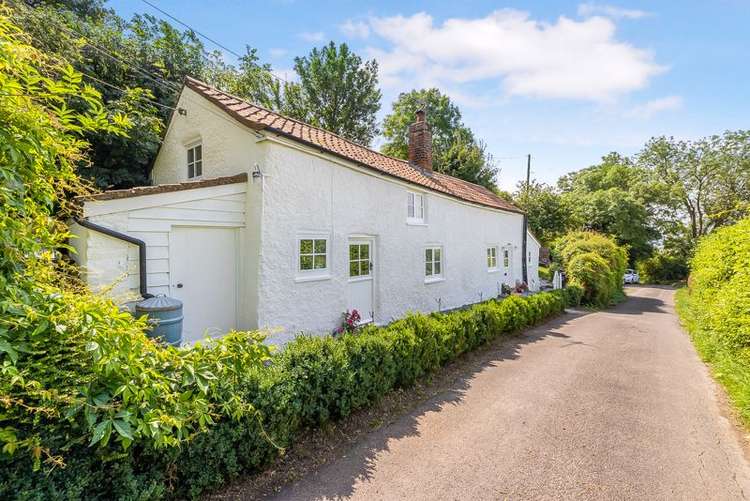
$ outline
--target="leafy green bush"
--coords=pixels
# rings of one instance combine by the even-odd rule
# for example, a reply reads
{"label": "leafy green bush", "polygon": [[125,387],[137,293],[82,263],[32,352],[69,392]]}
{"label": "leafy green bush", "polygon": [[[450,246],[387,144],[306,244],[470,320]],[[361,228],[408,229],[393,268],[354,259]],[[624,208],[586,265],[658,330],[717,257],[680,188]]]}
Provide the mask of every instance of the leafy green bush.
{"label": "leafy green bush", "polygon": [[[233,397],[257,410],[233,418],[228,410],[218,416],[203,431],[193,434],[178,447],[157,447],[139,435],[124,452],[110,443],[91,448],[86,442],[74,445],[67,451],[65,467],[46,472],[33,471],[25,457],[6,457],[0,460],[0,498],[15,495],[22,497],[46,499],[83,497],[150,498],[197,497],[203,492],[243,473],[258,469],[278,455],[305,427],[315,427],[373,403],[394,388],[411,386],[420,376],[434,371],[446,363],[494,338],[541,322],[580,300],[582,290],[573,287],[524,297],[513,296],[502,300],[492,300],[457,311],[427,315],[412,314],[385,327],[368,326],[355,333],[336,338],[299,336],[266,366],[227,355],[220,364],[236,367],[221,373],[221,379],[228,379],[224,401],[230,403]],[[181,356],[213,360],[217,352],[234,354],[237,350],[231,346],[240,336],[234,335],[220,349],[198,348],[197,355],[186,349]],[[158,348],[170,354],[179,350]]]}
{"label": "leafy green bush", "polygon": [[683,280],[687,277],[689,270],[687,260],[681,257],[670,254],[662,250],[654,253],[651,257],[641,260],[636,263],[636,268],[642,283],[673,283]]}
{"label": "leafy green bush", "polygon": [[623,294],[622,283],[627,261],[627,254],[624,248],[617,245],[612,238],[594,232],[582,231],[575,231],[567,234],[555,242],[553,252],[561,260],[567,276],[568,283],[579,287],[583,290],[582,301],[587,304],[599,307],[605,307],[618,300]]}
{"label": "leafy green bush", "polygon": [[718,229],[699,241],[691,265],[689,288],[677,292],[677,309],[683,323],[689,332],[700,355],[712,368],[715,376],[726,388],[729,395],[746,424],[750,427],[750,286],[750,217],[734,225]]}
{"label": "leafy green bush", "polygon": [[551,282],[553,278],[554,272],[550,267],[540,266],[538,268],[538,274],[540,279],[545,280],[549,282]]}

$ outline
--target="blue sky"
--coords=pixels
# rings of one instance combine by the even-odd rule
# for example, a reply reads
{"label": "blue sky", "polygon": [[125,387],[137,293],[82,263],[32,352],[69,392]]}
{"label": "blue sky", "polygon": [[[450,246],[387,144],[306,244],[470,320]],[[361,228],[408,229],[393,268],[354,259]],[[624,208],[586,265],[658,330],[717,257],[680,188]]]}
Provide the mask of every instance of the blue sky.
{"label": "blue sky", "polygon": [[[262,61],[271,63],[278,73],[293,78],[293,58],[329,41],[346,42],[359,54],[380,62],[384,116],[399,92],[427,86],[438,86],[460,106],[464,120],[487,145],[500,164],[499,186],[510,190],[524,175],[526,153],[532,154],[532,177],[552,184],[562,174],[591,165],[609,151],[633,154],[652,136],[664,134],[687,139],[748,127],[750,112],[750,33],[750,0],[627,2],[493,2],[472,0],[459,2],[382,2],[274,0],[259,2],[232,0],[195,1],[181,0],[150,0],[158,6],[239,53],[246,44],[259,49]],[[107,3],[125,18],[139,11],[162,16],[140,0],[117,0]]]}

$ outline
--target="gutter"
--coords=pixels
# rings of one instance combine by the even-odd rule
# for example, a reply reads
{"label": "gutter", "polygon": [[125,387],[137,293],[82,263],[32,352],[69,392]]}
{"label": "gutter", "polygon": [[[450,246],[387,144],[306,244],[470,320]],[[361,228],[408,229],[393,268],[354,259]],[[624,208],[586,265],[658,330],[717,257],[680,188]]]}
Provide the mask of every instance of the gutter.
{"label": "gutter", "polygon": [[97,224],[90,221],[85,218],[75,218],[74,221],[83,227],[138,246],[139,252],[139,291],[144,300],[154,296],[147,292],[146,248],[146,243],[140,239],[127,235]]}

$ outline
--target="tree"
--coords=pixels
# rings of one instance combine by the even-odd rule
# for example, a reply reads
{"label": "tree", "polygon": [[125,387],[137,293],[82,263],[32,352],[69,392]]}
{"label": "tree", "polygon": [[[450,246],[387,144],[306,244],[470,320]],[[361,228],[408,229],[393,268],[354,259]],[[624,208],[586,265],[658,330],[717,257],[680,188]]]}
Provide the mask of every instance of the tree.
{"label": "tree", "polygon": [[438,171],[484,186],[490,189],[496,189],[495,180],[497,169],[490,154],[486,150],[486,145],[481,141],[476,141],[470,131],[465,128],[460,128],[454,131],[452,143],[443,157]]}
{"label": "tree", "polygon": [[97,0],[70,0],[66,1],[30,3],[34,8],[18,2],[14,4],[14,18],[32,38],[33,44],[47,54],[70,62],[76,70],[81,71],[88,83],[99,91],[109,112],[126,112],[134,124],[131,134],[125,137],[102,132],[87,132],[86,139],[91,145],[89,159],[79,163],[80,172],[100,189],[119,188],[148,184],[150,168],[157,152],[166,123],[175,105],[185,76],[194,76],[267,107],[279,109],[280,91],[269,66],[259,64],[255,50],[250,48],[240,61],[239,68],[226,64],[218,51],[208,53],[196,34],[191,31],[180,31],[170,24],[151,15],[136,15],[129,21],[122,19]]}
{"label": "tree", "polygon": [[436,88],[409,91],[408,93],[401,93],[393,104],[391,113],[384,118],[383,125],[383,135],[387,142],[381,147],[381,151],[387,155],[404,159],[408,159],[408,133],[409,125],[415,121],[415,115],[418,110],[424,110],[432,132],[433,163],[436,168],[440,166],[445,155],[453,142],[455,131],[463,127],[460,110],[450,100],[448,96],[444,95]]}
{"label": "tree", "polygon": [[611,153],[602,158],[602,163],[563,176],[557,183],[562,195],[562,202],[569,217],[569,223],[572,228],[597,231],[614,237],[617,243],[627,247],[631,264],[651,253],[654,241],[660,236],[657,227],[658,204],[663,198],[663,187],[653,179],[648,171],[637,165],[630,159],[615,153]]}
{"label": "tree", "polygon": [[353,53],[345,43],[338,46],[332,41],[326,46],[313,49],[307,56],[295,58],[294,68],[300,81],[285,84],[283,111],[290,116],[307,123],[333,132],[348,139],[368,146],[378,131],[376,120],[376,115],[380,108],[381,92],[378,87],[378,66],[375,60],[363,62],[359,56]]}
{"label": "tree", "polygon": [[410,124],[414,122],[416,111],[424,110],[432,131],[433,167],[436,171],[454,176],[496,190],[495,180],[498,170],[486,148],[485,144],[475,138],[473,132],[463,124],[458,107],[445,95],[435,88],[408,91],[408,93],[401,93],[392,106],[392,112],[385,117],[383,124],[383,135],[387,141],[380,149],[386,155],[408,159],[408,129]]}
{"label": "tree", "polygon": [[566,232],[571,224],[571,216],[559,192],[553,187],[532,179],[528,186],[524,181],[518,183],[516,191],[512,195],[511,201],[526,212],[528,219],[528,223],[530,230],[545,243],[549,243]]}
{"label": "tree", "polygon": [[720,136],[716,135],[694,141],[683,141],[665,137],[652,138],[638,155],[638,162],[668,185],[667,197],[663,204],[672,214],[670,221],[673,226],[686,225],[686,231],[693,244],[700,237],[710,232],[716,227],[734,223],[750,212],[750,131],[729,131]]}

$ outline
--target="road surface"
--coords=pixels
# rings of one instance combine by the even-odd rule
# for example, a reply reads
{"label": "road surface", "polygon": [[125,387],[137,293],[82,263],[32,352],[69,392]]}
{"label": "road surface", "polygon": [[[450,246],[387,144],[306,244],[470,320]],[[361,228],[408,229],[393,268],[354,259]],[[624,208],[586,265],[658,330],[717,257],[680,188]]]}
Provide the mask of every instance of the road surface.
{"label": "road surface", "polygon": [[596,313],[572,312],[488,352],[481,367],[457,380],[453,389],[431,399],[406,416],[370,434],[340,458],[281,490],[274,499],[448,500],[461,499],[743,499],[750,494],[750,472],[736,427],[727,418],[723,398],[675,318],[672,289],[640,287],[629,289],[630,299],[613,309]]}

